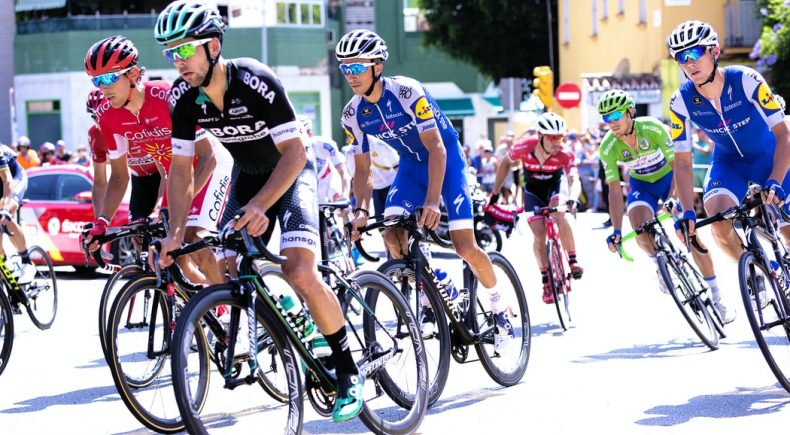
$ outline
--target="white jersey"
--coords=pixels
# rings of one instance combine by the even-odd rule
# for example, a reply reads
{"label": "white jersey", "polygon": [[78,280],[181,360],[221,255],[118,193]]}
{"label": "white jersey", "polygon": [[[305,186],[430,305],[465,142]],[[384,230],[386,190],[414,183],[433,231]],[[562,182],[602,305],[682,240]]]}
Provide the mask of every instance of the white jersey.
{"label": "white jersey", "polygon": [[339,150],[335,141],[330,139],[318,136],[314,136],[310,139],[315,152],[316,160],[316,170],[318,178],[318,192],[319,202],[329,201],[328,202],[339,200],[344,196],[342,178],[340,173],[337,168],[339,166],[345,168],[346,160],[345,156]]}
{"label": "white jersey", "polygon": [[[367,137],[370,148],[371,168],[373,189],[380,190],[388,187],[393,183],[398,170],[400,156],[396,150],[385,142],[371,136]],[[355,168],[354,163],[354,152],[349,146],[346,150],[348,168],[353,177]]]}

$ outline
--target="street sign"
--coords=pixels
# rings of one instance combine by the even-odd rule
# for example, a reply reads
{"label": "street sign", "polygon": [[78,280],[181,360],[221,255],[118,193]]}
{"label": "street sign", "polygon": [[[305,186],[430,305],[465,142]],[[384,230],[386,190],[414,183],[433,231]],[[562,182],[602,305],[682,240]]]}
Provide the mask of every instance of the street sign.
{"label": "street sign", "polygon": [[563,83],[558,86],[555,93],[555,98],[557,102],[561,107],[569,109],[578,106],[581,100],[581,90],[579,86],[573,83]]}

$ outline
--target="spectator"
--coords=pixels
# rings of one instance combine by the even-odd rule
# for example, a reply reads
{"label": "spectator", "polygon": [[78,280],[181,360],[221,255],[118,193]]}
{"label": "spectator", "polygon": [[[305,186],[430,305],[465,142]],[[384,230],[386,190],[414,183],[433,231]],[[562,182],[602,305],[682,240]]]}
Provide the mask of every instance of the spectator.
{"label": "spectator", "polygon": [[480,170],[478,174],[481,178],[481,185],[484,191],[488,193],[492,193],[496,179],[497,160],[493,155],[493,149],[489,142],[484,149],[483,157],[480,162]]}
{"label": "spectator", "polygon": [[62,139],[57,141],[56,146],[56,151],[53,157],[54,157],[50,163],[54,165],[66,164],[70,163],[72,158],[72,154],[67,152],[65,143]]}
{"label": "spectator", "polygon": [[72,163],[84,166],[90,166],[90,158],[87,153],[87,148],[84,144],[80,144],[77,148],[76,153],[70,162]]}
{"label": "spectator", "polygon": [[25,136],[21,136],[18,140],[18,158],[17,160],[22,167],[26,170],[33,167],[39,166],[41,162],[38,155],[34,150],[30,149],[30,139]]}
{"label": "spectator", "polygon": [[[518,174],[520,167],[520,163],[514,162],[511,166],[510,171],[512,176],[506,177],[503,183],[501,191],[499,192],[504,204],[509,204],[515,200],[513,189],[514,183],[517,186],[515,190],[516,196],[518,195]],[[496,161],[501,161],[508,152],[513,143],[515,137],[513,131],[507,131],[500,139],[499,144],[494,154]]]}
{"label": "spectator", "polygon": [[590,138],[587,134],[581,137],[577,136],[577,139],[581,146],[579,157],[578,169],[584,195],[586,199],[586,209],[597,210],[599,203],[596,186],[597,172],[599,164],[597,151],[598,147]]}
{"label": "spectator", "polygon": [[54,144],[50,142],[44,142],[39,148],[39,158],[41,166],[50,166],[54,158],[55,148]]}
{"label": "spectator", "polygon": [[477,153],[471,160],[471,165],[474,169],[477,175],[477,183],[482,185],[482,175],[480,166],[482,159],[484,155],[484,151],[487,145],[490,147],[490,141],[486,139],[482,138],[477,141],[476,145],[476,149]]}

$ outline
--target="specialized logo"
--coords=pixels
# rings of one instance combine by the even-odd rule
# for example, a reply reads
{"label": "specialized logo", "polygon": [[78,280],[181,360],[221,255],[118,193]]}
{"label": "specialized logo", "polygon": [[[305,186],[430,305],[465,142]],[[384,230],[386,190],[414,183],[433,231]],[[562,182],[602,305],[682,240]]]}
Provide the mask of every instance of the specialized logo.
{"label": "specialized logo", "polygon": [[638,199],[638,197],[639,197],[641,193],[638,191],[636,190],[632,192],[632,197],[633,195],[634,199]]}
{"label": "specialized logo", "polygon": [[761,83],[759,86],[757,95],[759,104],[763,109],[774,111],[782,109],[765,83]]}
{"label": "specialized logo", "polygon": [[433,118],[434,116],[431,105],[425,96],[419,98],[415,104],[415,109],[414,111],[417,118],[421,120],[428,120]]}
{"label": "specialized logo", "polygon": [[351,144],[355,143],[356,141],[355,137],[348,129],[344,127],[344,129],[343,129],[346,135],[348,143]]}
{"label": "specialized logo", "polygon": [[684,132],[684,122],[680,120],[678,116],[672,111],[670,111],[670,134],[672,139],[676,140],[682,136]]}
{"label": "specialized logo", "polygon": [[397,193],[398,189],[398,187],[396,186],[392,186],[389,191],[387,195],[387,201],[393,202],[392,201],[393,196]]}
{"label": "specialized logo", "polygon": [[284,228],[288,228],[288,222],[292,215],[291,211],[288,210],[284,213],[283,218],[283,223],[282,227]]}
{"label": "specialized logo", "polygon": [[455,207],[456,211],[456,214],[459,214],[459,210],[464,201],[464,197],[463,194],[459,193],[459,195],[453,200],[453,204],[457,207]]}

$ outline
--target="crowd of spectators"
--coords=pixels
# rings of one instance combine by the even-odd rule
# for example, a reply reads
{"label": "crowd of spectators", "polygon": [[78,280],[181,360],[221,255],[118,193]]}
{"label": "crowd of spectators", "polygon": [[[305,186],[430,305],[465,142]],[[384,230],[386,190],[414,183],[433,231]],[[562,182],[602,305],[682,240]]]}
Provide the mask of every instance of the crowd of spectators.
{"label": "crowd of spectators", "polygon": [[20,136],[18,140],[9,146],[16,151],[18,156],[17,160],[23,168],[27,169],[32,167],[68,164],[77,164],[85,166],[90,166],[91,160],[85,145],[81,144],[77,147],[75,152],[70,152],[65,142],[61,139],[54,144],[50,142],[43,142],[36,150],[31,146],[31,142],[29,138],[25,136]]}

